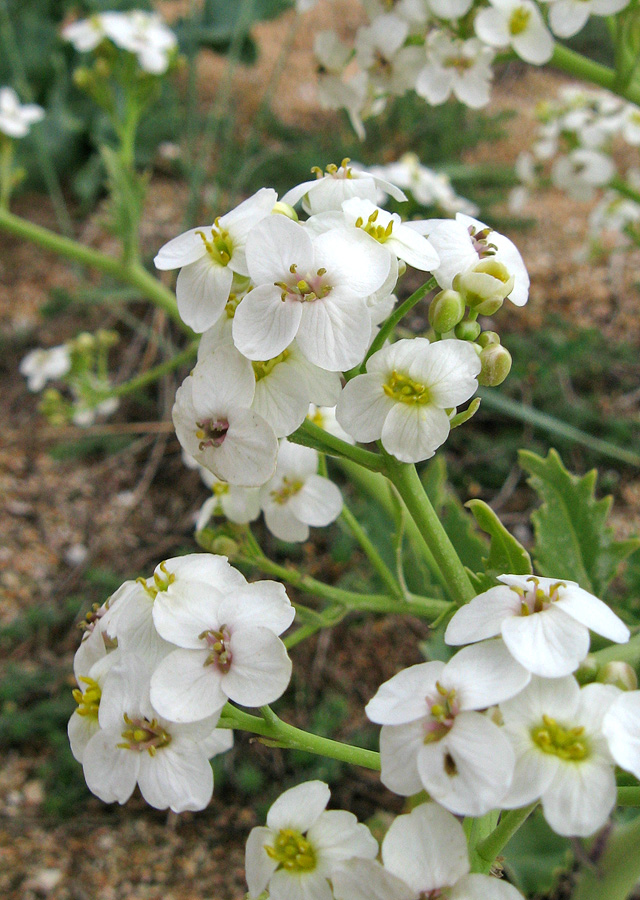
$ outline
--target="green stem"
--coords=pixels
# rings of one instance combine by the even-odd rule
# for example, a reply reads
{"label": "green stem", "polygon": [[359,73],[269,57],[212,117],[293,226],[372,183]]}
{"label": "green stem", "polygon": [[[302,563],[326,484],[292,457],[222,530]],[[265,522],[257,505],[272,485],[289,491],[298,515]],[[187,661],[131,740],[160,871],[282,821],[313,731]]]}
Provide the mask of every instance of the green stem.
{"label": "green stem", "polygon": [[12,189],[14,184],[13,171],[13,140],[0,132],[0,209],[8,210],[9,206]]}
{"label": "green stem", "polygon": [[218,727],[243,730],[267,738],[266,742],[275,746],[304,751],[334,759],[376,771],[380,771],[380,758],[379,753],[315,735],[283,722],[269,708],[269,714],[263,713],[263,717],[257,717],[246,713],[227,703],[222,712]]}
{"label": "green stem", "polygon": [[264,573],[279,579],[304,592],[326,600],[334,604],[338,604],[350,611],[366,611],[380,613],[404,613],[431,620],[450,607],[447,601],[413,595],[405,600],[401,607],[396,598],[383,595],[354,592],[323,583],[295,569],[279,565],[263,555],[247,557],[235,557],[234,562],[252,566]]}
{"label": "green stem", "polygon": [[617,805],[624,807],[640,807],[640,787],[636,786],[622,786],[617,788]]}
{"label": "green stem", "polygon": [[616,71],[600,64],[556,42],[550,65],[581,79],[603,87],[636,104],[640,105],[640,88],[633,84],[625,86],[619,85]]}
{"label": "green stem", "polygon": [[351,460],[372,471],[381,471],[384,467],[384,461],[380,454],[374,453],[348,443],[336,437],[313,423],[307,419],[302,424],[293,434],[289,436],[288,440],[301,445],[310,447],[328,455]]}
{"label": "green stem", "polygon": [[175,295],[158,280],[139,264],[126,266],[119,260],[94,249],[86,247],[74,240],[60,235],[0,208],[0,229],[31,242],[60,256],[98,270],[120,281],[138,288],[145,297],[167,313],[186,333],[192,332],[182,321],[178,313]]}
{"label": "green stem", "polygon": [[[313,620],[302,625],[290,634],[283,638],[283,642],[286,648],[290,649],[315,634],[321,629],[331,627],[341,621],[348,611],[343,605],[337,603],[326,608],[323,612],[315,614]],[[300,606],[296,604],[296,609],[300,610]],[[307,615],[312,611],[307,610]]]}
{"label": "green stem", "polygon": [[392,595],[398,597],[402,602],[404,599],[404,593],[400,585],[386,564],[375,546],[358,520],[345,504],[342,509],[341,518],[347,528],[358,542],[375,570]]}
{"label": "green stem", "polygon": [[637,849],[640,844],[640,815],[631,822],[615,829],[609,837],[604,851],[594,866],[584,867],[580,873],[575,890],[572,895],[572,900],[627,900],[640,877],[640,854]]}
{"label": "green stem", "polygon": [[394,311],[385,321],[375,338],[359,370],[363,374],[366,370],[366,362],[373,354],[383,347],[385,343],[392,333],[396,326],[408,312],[430,292],[438,286],[436,279],[432,277],[419,288],[394,310]]}
{"label": "green stem", "polygon": [[615,644],[598,651],[593,654],[599,665],[604,665],[609,662],[614,661],[624,661],[636,669],[640,664],[640,633],[635,633],[626,644]]}
{"label": "green stem", "polygon": [[136,392],[157,381],[166,375],[192,360],[196,355],[199,342],[195,341],[180,353],[122,384],[115,386],[112,390],[105,394],[105,397],[122,397]]}
{"label": "green stem", "polygon": [[630,199],[636,203],[640,204],[640,192],[634,188],[618,176],[614,176],[607,186],[617,191],[620,194]]}
{"label": "green stem", "polygon": [[502,813],[499,823],[492,833],[478,843],[475,848],[475,853],[481,862],[484,873],[489,872],[494,863],[496,858],[512,837],[524,823],[537,805],[537,800],[527,806]]}
{"label": "green stem", "polygon": [[425,491],[416,471],[415,465],[402,463],[386,453],[385,458],[387,476],[399,493],[423,537],[448,585],[454,599],[460,605],[472,599],[475,593],[466,571]]}

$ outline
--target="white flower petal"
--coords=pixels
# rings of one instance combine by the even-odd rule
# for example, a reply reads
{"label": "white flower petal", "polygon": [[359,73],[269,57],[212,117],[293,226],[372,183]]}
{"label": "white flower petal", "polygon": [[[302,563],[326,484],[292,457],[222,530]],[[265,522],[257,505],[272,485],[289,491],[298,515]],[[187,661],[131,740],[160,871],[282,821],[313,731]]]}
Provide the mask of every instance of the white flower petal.
{"label": "white flower petal", "polygon": [[232,327],[233,339],[238,350],[250,359],[259,360],[269,360],[279,355],[289,346],[296,336],[302,318],[303,304],[286,296],[285,301],[281,299],[282,290],[272,284],[264,284],[249,292],[236,309]]}
{"label": "white flower petal", "polygon": [[265,483],[272,475],[275,469],[278,450],[278,442],[270,425],[261,417],[251,410],[235,408],[229,410],[228,418],[229,428],[224,441],[220,446],[202,454],[202,460],[219,478],[232,484],[247,487],[256,487]]}
{"label": "white flower petal", "polygon": [[282,281],[290,275],[292,265],[297,267],[302,276],[313,266],[314,258],[311,237],[301,225],[282,215],[273,215],[264,219],[251,230],[246,242],[246,257],[249,274],[255,285],[272,285],[278,281]]}
{"label": "white flower petal", "polygon": [[283,694],[290,681],[292,665],[282,641],[268,628],[258,627],[244,627],[232,632],[229,643],[232,659],[231,666],[228,672],[221,675],[221,685],[224,692],[231,700],[243,706],[258,707],[273,702]]}
{"label": "white flower petal", "polygon": [[345,862],[332,871],[332,883],[336,900],[415,900],[415,893],[412,888],[399,878],[386,871],[377,860],[361,859],[356,858]]}
{"label": "white flower petal", "polygon": [[118,802],[123,805],[132,794],[137,781],[139,762],[139,756],[137,752],[118,747],[121,737],[119,732],[113,729],[98,731],[87,744],[83,757],[83,767],[85,779],[91,792],[107,803]]}
{"label": "white flower petal", "polygon": [[427,385],[432,402],[443,409],[457,406],[469,399],[477,389],[477,377],[480,372],[481,364],[478,355],[470,343],[453,339],[432,343],[413,358],[409,370],[410,378]]}
{"label": "white flower petal", "polygon": [[245,855],[245,872],[249,895],[253,898],[257,898],[267,887],[270,879],[279,865],[278,861],[269,856],[264,846],[273,846],[275,835],[271,828],[260,826],[252,829],[247,840]]}
{"label": "white flower petal", "polygon": [[183,267],[178,276],[176,287],[178,310],[183,321],[198,333],[204,332],[218,321],[224,310],[231,288],[233,274],[230,268],[217,265],[207,255],[195,262]]}
{"label": "white flower petal", "polygon": [[381,438],[384,449],[402,462],[417,462],[432,457],[437,449],[446,441],[450,430],[450,422],[444,410],[430,405],[410,404],[397,402],[389,412],[384,423]]}
{"label": "white flower petal", "polygon": [[325,298],[301,304],[302,312],[297,339],[299,347],[308,360],[316,365],[331,371],[345,371],[362,362],[369,344],[371,333],[371,324],[368,309],[364,299],[356,298],[341,288],[335,288]]}
{"label": "white flower petal", "polygon": [[437,691],[436,682],[440,679],[445,668],[445,663],[434,661],[411,666],[399,672],[381,686],[365,708],[366,715],[373,722],[384,725],[402,725],[422,718],[429,713],[426,698]]}
{"label": "white flower petal", "polygon": [[617,764],[640,779],[640,691],[635,691],[624,693],[611,705],[609,712],[604,717],[602,729],[607,740],[610,751]]}
{"label": "white flower petal", "polygon": [[306,478],[304,485],[298,493],[291,497],[289,504],[289,509],[298,520],[310,526],[323,527],[334,521],[340,514],[343,504],[342,495],[338,487],[327,478],[317,475],[311,475]]}
{"label": "white flower petal", "polygon": [[521,893],[512,885],[498,878],[480,874],[470,874],[462,877],[448,892],[448,900],[523,900]]}
{"label": "white flower petal", "polygon": [[582,625],[558,609],[555,604],[544,611],[527,616],[517,616],[505,620],[502,625],[502,637],[510,652],[519,663],[533,673],[546,678],[559,678],[567,675],[576,670],[589,651],[589,633],[586,627]]}
{"label": "white flower petal", "polygon": [[543,812],[547,821],[553,830],[560,835],[586,837],[592,834],[605,824],[616,803],[616,782],[612,766],[598,758],[588,758],[577,763],[561,761],[554,779],[542,797]]}
{"label": "white flower petal", "polygon": [[269,885],[269,892],[270,900],[332,900],[332,891],[326,878],[322,872],[317,870],[301,874],[289,872],[282,868],[274,874]]}
{"label": "white flower petal", "polygon": [[525,688],[531,679],[531,674],[514,659],[502,640],[487,640],[464,648],[454,655],[445,668],[440,677],[443,687],[455,689],[462,710],[485,709],[513,697]]}
{"label": "white flower petal", "polygon": [[287,505],[281,505],[277,503],[272,503],[263,506],[263,511],[266,525],[275,537],[288,542],[302,542],[307,540],[310,534],[308,526],[301,522],[292,514]]}
{"label": "white flower petal", "polygon": [[144,753],[140,753],[140,767],[138,777],[138,783],[143,797],[149,805],[157,809],[171,808],[176,813],[192,810],[203,810],[210,802],[213,792],[213,776],[211,767],[201,748],[191,741],[173,739],[167,747],[159,749],[154,756]]}
{"label": "white flower petal", "polygon": [[273,803],[267,815],[267,826],[275,832],[289,828],[304,833],[314,824],[325,809],[330,799],[330,790],[324,782],[313,780],[298,785],[286,791]]}
{"label": "white flower petal", "polygon": [[422,719],[405,725],[393,726],[382,726],[380,736],[381,772],[381,781],[391,791],[402,796],[412,796],[424,789],[417,768],[417,755],[424,744],[424,724]]}
{"label": "white flower petal", "polygon": [[221,603],[219,613],[220,621],[235,628],[257,624],[270,630],[278,636],[290,626],[295,616],[295,610],[288,597],[284,585],[278,582],[265,580],[249,584],[239,590],[235,590]]}
{"label": "white flower petal", "polygon": [[175,645],[188,649],[199,650],[203,648],[203,643],[199,636],[206,630],[219,627],[220,623],[218,611],[224,596],[222,592],[203,582],[187,581],[176,581],[172,586],[172,591],[160,591],[155,598],[152,609],[153,622],[160,635]]}
{"label": "white flower petal", "polygon": [[201,234],[206,231],[207,226],[201,226],[192,229],[171,240],[160,249],[154,260],[155,267],[160,270],[171,270],[192,264],[207,254],[206,247]]}
{"label": "white flower petal", "polygon": [[354,857],[368,858],[372,859],[378,854],[378,844],[366,825],[358,823],[356,816],[352,813],[344,810],[332,810],[323,812],[307,831],[307,839],[311,842],[319,857],[324,861],[328,861],[331,866],[338,862]]}
{"label": "white flower petal", "polygon": [[452,645],[460,645],[479,641],[488,638],[494,637],[500,634],[502,625],[506,618],[518,615],[521,607],[521,602],[519,596],[507,587],[498,586],[480,594],[456,611],[445,632],[445,643]]}
{"label": "white flower petal", "polygon": [[388,252],[368,234],[359,229],[342,228],[327,232],[316,238],[314,242],[315,264],[319,267],[325,267],[332,284],[340,285],[347,288],[353,294],[360,297],[365,297],[374,293],[385,281],[389,274],[391,264]]}
{"label": "white flower petal", "polygon": [[378,374],[367,374],[357,376],[347,383],[338,401],[336,411],[336,417],[340,425],[357,440],[366,443],[380,438],[386,417],[394,405],[394,401],[383,392],[381,380]]}
{"label": "white flower petal", "polygon": [[151,702],[159,714],[174,722],[193,722],[217,714],[227,701],[227,697],[220,687],[221,677],[215,666],[206,664],[208,650],[199,651],[184,649],[178,649],[167,656],[158,666],[154,672],[151,681]]}
{"label": "white flower petal", "polygon": [[629,641],[630,633],[628,628],[616,614],[603,602],[578,586],[572,586],[565,588],[558,588],[559,599],[555,602],[556,607],[591,630],[614,642],[623,643]]}

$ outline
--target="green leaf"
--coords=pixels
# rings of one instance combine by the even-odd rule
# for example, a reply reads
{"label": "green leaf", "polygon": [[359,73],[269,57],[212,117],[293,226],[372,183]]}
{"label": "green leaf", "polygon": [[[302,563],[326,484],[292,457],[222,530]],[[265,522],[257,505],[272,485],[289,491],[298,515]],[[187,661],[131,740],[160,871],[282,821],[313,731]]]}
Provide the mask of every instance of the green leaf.
{"label": "green leaf", "polygon": [[523,575],[532,574],[533,570],[530,556],[528,552],[504,526],[496,514],[487,504],[480,500],[476,499],[467,502],[466,506],[470,509],[479,527],[491,537],[488,557],[482,559],[483,573],[478,574],[473,578],[475,588],[483,591],[495,584],[495,576],[503,574],[512,574]]}
{"label": "green leaf", "polygon": [[597,473],[595,469],[582,476],[573,475],[565,468],[557,451],[551,449],[547,457],[543,458],[529,451],[519,451],[520,466],[529,474],[529,483],[541,499],[542,504],[532,516],[535,533],[534,559],[540,575],[572,580],[599,596],[603,596],[620,563],[640,546],[638,539],[615,541],[607,522],[612,502],[611,496],[596,500],[595,495]]}
{"label": "green leaf", "polygon": [[561,874],[569,869],[572,859],[571,845],[568,839],[556,835],[547,824],[539,810],[527,820],[511,839],[505,849],[505,869],[518,888],[528,896],[534,893],[538,896],[548,894],[554,889]]}

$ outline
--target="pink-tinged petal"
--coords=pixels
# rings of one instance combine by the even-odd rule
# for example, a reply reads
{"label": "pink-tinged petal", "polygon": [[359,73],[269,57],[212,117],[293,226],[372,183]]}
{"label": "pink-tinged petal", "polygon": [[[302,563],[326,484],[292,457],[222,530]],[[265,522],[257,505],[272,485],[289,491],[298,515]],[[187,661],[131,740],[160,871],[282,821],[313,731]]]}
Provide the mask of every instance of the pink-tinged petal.
{"label": "pink-tinged petal", "polygon": [[224,596],[221,592],[205,583],[192,581],[186,582],[176,581],[172,586],[172,591],[160,591],[153,604],[153,621],[158,632],[166,640],[180,647],[195,650],[203,650],[203,643],[199,636],[207,630],[218,628],[220,624],[218,611]]}
{"label": "pink-tinged petal", "polygon": [[138,784],[143,797],[149,805],[157,809],[164,809],[168,807],[177,813],[204,809],[210,801],[213,793],[213,776],[211,767],[201,748],[192,742],[173,738],[169,746],[159,749],[153,757],[144,752],[140,754],[140,768],[138,776]]}
{"label": "pink-tinged petal", "polygon": [[365,299],[357,298],[337,286],[325,298],[301,304],[302,312],[297,339],[300,349],[307,359],[316,365],[331,371],[346,371],[362,361],[369,345],[371,333],[371,322]]}
{"label": "pink-tinged petal", "polygon": [[212,449],[210,460],[203,454],[203,458],[211,462],[210,468],[219,478],[232,484],[247,487],[257,487],[265,483],[271,476],[275,469],[278,450],[278,442],[270,425],[260,416],[248,409],[231,408],[228,413],[229,429],[221,446]]}
{"label": "pink-tinged petal", "polygon": [[424,744],[425,729],[423,719],[405,725],[391,726],[383,726],[380,733],[381,781],[391,791],[402,796],[411,796],[421,791],[423,787],[417,768],[417,755]]}
{"label": "pink-tinged petal", "polygon": [[411,378],[427,386],[432,402],[443,409],[457,406],[469,399],[477,389],[477,380],[481,367],[480,359],[470,343],[453,339],[435,342],[414,357],[408,373]]}
{"label": "pink-tinged petal", "polygon": [[415,900],[415,891],[401,879],[386,871],[377,860],[354,858],[339,865],[332,873],[331,879],[336,900]]}
{"label": "pink-tinged petal", "polygon": [[564,588],[558,588],[558,594],[559,598],[554,605],[572,618],[593,631],[612,641],[619,643],[625,643],[629,640],[630,632],[628,628],[624,623],[605,603],[581,588],[576,586]]}
{"label": "pink-tinged petal", "polygon": [[282,641],[269,628],[257,627],[244,627],[232,632],[229,644],[232,660],[230,670],[220,676],[222,689],[229,699],[241,705],[251,707],[259,707],[277,700],[285,691],[290,681],[292,665]]}
{"label": "pink-tinged petal", "polygon": [[594,756],[579,762],[561,762],[555,777],[548,789],[542,796],[543,813],[551,828],[558,834],[565,836],[587,837],[602,827],[607,821],[615,805],[616,799],[616,784],[613,766]]}
{"label": "pink-tinged petal", "polygon": [[220,609],[220,621],[234,628],[257,625],[270,629],[274,634],[279,635],[290,626],[295,616],[295,610],[288,597],[283,584],[266,580],[248,584],[240,590],[234,590],[222,603]]}
{"label": "pink-tinged petal", "polygon": [[586,627],[577,622],[554,605],[545,610],[526,616],[519,616],[506,619],[502,625],[502,637],[510,652],[518,662],[534,674],[547,678],[559,678],[567,675],[576,670],[589,651],[589,633]]}
{"label": "pink-tinged petal", "polygon": [[282,505],[275,503],[262,506],[266,525],[273,535],[281,540],[289,542],[302,542],[307,540],[310,534],[309,527],[295,518],[288,508],[288,504]]}
{"label": "pink-tinged petal", "polygon": [[381,378],[376,374],[358,375],[347,383],[337,403],[336,417],[340,425],[357,440],[363,442],[369,442],[380,438],[386,417],[394,405],[394,401],[383,392]]}
{"label": "pink-tinged petal", "polygon": [[498,878],[480,874],[471,874],[463,876],[447,893],[448,900],[523,900],[522,894],[512,885]]}
{"label": "pink-tinged petal", "polygon": [[246,257],[249,274],[255,285],[272,285],[276,282],[291,278],[291,266],[295,266],[300,277],[304,277],[314,264],[314,257],[311,237],[301,225],[282,215],[274,215],[264,219],[250,231],[246,245]]}
{"label": "pink-tinged petal", "polygon": [[417,806],[409,815],[398,816],[391,825],[382,844],[382,858],[385,869],[403,880],[417,893],[428,892],[452,885],[461,877],[469,872],[467,843],[462,826],[451,814],[433,802]]}
{"label": "pink-tinged petal", "polygon": [[273,804],[267,814],[267,826],[275,832],[289,828],[304,833],[314,824],[326,808],[330,798],[330,790],[324,782],[313,780],[298,785],[284,792]]}
{"label": "pink-tinged petal", "polygon": [[476,712],[469,711],[458,714],[450,732],[438,742],[424,745],[417,755],[417,766],[423,784],[434,800],[458,815],[481,816],[493,809],[499,808],[501,799],[507,791],[512,781],[515,762],[514,752],[506,736],[490,719]]}
{"label": "pink-tinged petal", "polygon": [[307,837],[321,859],[331,867],[338,862],[353,857],[368,858],[372,859],[378,854],[378,844],[366,825],[358,823],[356,816],[352,813],[344,810],[332,810],[323,812],[308,830]]}
{"label": "pink-tinged petal", "polygon": [[220,686],[221,676],[215,665],[207,664],[208,652],[184,649],[179,649],[170,654],[160,663],[153,674],[151,682],[151,702],[158,713],[173,722],[193,722],[217,714],[225,704],[228,698]]}
{"label": "pink-tinged petal", "polygon": [[241,357],[233,347],[221,346],[198,362],[190,377],[193,404],[197,412],[204,417],[208,414],[215,416],[223,416],[231,406],[238,406],[248,408],[252,403],[255,391],[255,378],[252,366],[248,360]]}
{"label": "pink-tinged petal", "polygon": [[206,247],[201,235],[208,230],[208,226],[201,226],[188,231],[166,243],[160,250],[153,261],[158,270],[171,270],[192,264],[207,254]]}
{"label": "pink-tinged petal", "polygon": [[303,304],[287,295],[282,301],[282,290],[273,284],[263,284],[248,293],[236,309],[232,329],[234,343],[240,352],[250,359],[257,360],[269,360],[283,352],[295,338],[301,322]]}
{"label": "pink-tinged petal", "polygon": [[485,709],[517,695],[527,686],[531,679],[531,673],[514,659],[502,640],[496,639],[485,641],[463,648],[448,662],[440,678],[443,687],[456,690],[456,697],[462,710]]}
{"label": "pink-tinged petal", "polygon": [[83,757],[84,777],[91,792],[107,803],[117,802],[123,804],[129,799],[136,785],[139,766],[139,754],[134,751],[117,747],[121,740],[121,735],[116,729],[99,730],[87,744]]}
{"label": "pink-tinged petal", "polygon": [[391,265],[388,251],[363,230],[344,227],[327,232],[316,238],[314,242],[315,266],[327,268],[327,278],[331,284],[342,286],[351,293],[360,297],[366,297],[378,290],[388,277]]}
{"label": "pink-tinged petal", "polygon": [[178,276],[176,287],[178,310],[183,321],[195,331],[201,333],[213,326],[223,313],[231,288],[233,274],[230,268],[217,265],[206,255],[195,262],[183,267]]}
{"label": "pink-tinged petal", "polygon": [[611,706],[603,721],[602,729],[612,755],[618,765],[640,779],[640,691],[624,692]]}
{"label": "pink-tinged petal", "polygon": [[324,874],[317,869],[308,873],[299,874],[287,872],[284,868],[274,873],[269,885],[269,892],[270,900],[333,900],[332,890]]}
{"label": "pink-tinged petal", "polygon": [[430,711],[426,700],[437,692],[436,682],[440,679],[445,668],[445,663],[434,661],[411,666],[399,672],[381,686],[365,708],[366,715],[373,722],[384,725],[401,725],[424,718]]}
{"label": "pink-tinged petal", "polygon": [[459,645],[471,643],[500,635],[502,624],[507,618],[519,615],[521,607],[521,601],[519,595],[507,587],[499,586],[490,589],[474,598],[456,612],[449,623],[445,633],[445,643],[452,645]]}
{"label": "pink-tinged petal", "polygon": [[247,840],[245,855],[245,873],[249,894],[252,898],[256,898],[266,889],[270,879],[278,867],[278,861],[269,856],[265,849],[266,845],[272,847],[276,834],[268,827],[260,826],[252,829]]}
{"label": "pink-tinged petal", "polygon": [[340,514],[343,504],[343,500],[339,488],[328,479],[318,475],[309,475],[299,492],[292,497],[289,502],[289,507],[294,516],[306,525],[317,527],[323,527],[334,521]]}
{"label": "pink-tinged petal", "polygon": [[449,418],[444,410],[430,405],[410,404],[396,402],[386,417],[382,431],[381,440],[385,450],[402,462],[418,462],[432,457],[437,449],[446,441],[450,430]]}

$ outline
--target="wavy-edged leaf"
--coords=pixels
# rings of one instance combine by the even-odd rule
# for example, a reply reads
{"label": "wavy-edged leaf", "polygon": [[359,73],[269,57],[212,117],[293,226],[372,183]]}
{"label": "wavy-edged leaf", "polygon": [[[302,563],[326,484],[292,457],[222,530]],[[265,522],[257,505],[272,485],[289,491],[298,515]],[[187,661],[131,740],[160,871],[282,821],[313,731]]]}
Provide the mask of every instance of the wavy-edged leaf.
{"label": "wavy-edged leaf", "polygon": [[595,493],[598,472],[592,470],[583,476],[574,475],[567,470],[556,450],[551,449],[546,459],[526,450],[519,451],[520,466],[529,474],[528,482],[542,500],[542,505],[531,515],[535,533],[534,558],[538,572],[544,576],[570,579],[599,596],[603,595],[622,561],[640,547],[639,539],[616,541],[607,522],[612,502],[611,496],[596,500]]}

